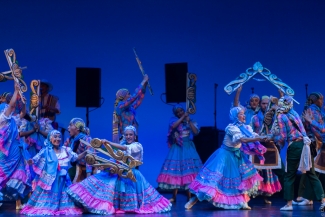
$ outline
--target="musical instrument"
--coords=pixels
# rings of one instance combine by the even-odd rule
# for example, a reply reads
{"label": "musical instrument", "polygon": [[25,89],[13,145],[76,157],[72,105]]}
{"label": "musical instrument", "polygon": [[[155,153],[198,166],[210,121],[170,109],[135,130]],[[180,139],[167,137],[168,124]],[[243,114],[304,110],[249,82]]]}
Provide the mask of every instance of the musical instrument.
{"label": "musical instrument", "polygon": [[[145,75],[145,71],[144,70],[141,62],[139,58],[135,49],[134,47],[133,49],[137,63],[138,63],[140,70],[141,71],[143,76]],[[151,95],[153,95],[153,91],[149,82],[148,80],[147,86],[149,91]]]}
{"label": "musical instrument", "polygon": [[[8,49],[4,51],[6,57],[10,68],[10,71],[5,71],[7,72],[0,73],[0,81],[13,80],[19,85],[19,94],[23,103],[25,104],[26,103],[26,99],[23,94],[23,93],[27,91],[27,86],[25,82],[23,81],[22,70],[23,68],[27,68],[26,67],[20,68],[16,59],[16,55],[14,50],[12,49]],[[7,75],[11,72],[11,76]]]}
{"label": "musical instrument", "polygon": [[190,114],[195,114],[196,112],[196,104],[195,106],[196,100],[196,84],[197,78],[196,74],[192,73],[187,73],[187,77],[186,98],[186,111]]}
{"label": "musical instrument", "polygon": [[[103,158],[91,153],[87,154],[85,159],[88,164],[94,167],[98,167],[109,168],[110,173],[119,175],[120,177],[127,178],[135,182],[136,182],[136,179],[132,171],[132,169],[138,166],[143,164],[143,163],[137,160],[136,160],[131,156],[124,155],[123,151],[118,150],[116,153],[113,149],[109,144],[110,143],[102,143],[101,139],[95,138],[93,139],[92,139],[90,143],[84,140],[80,140],[80,142],[88,146],[93,148],[97,151],[115,160],[116,162],[113,161],[108,159]],[[102,144],[103,144],[106,151],[101,148]]]}
{"label": "musical instrument", "polygon": [[[233,92],[238,89],[238,88],[249,80],[257,74],[261,74],[264,77],[284,93],[287,95],[291,96],[293,98],[294,94],[294,90],[286,84],[274,74],[272,74],[270,70],[266,68],[264,68],[260,62],[256,62],[253,67],[248,68],[245,73],[241,73],[236,79],[227,84],[224,88],[225,92],[230,95]],[[295,99],[292,100],[298,104],[300,103],[295,100]]]}

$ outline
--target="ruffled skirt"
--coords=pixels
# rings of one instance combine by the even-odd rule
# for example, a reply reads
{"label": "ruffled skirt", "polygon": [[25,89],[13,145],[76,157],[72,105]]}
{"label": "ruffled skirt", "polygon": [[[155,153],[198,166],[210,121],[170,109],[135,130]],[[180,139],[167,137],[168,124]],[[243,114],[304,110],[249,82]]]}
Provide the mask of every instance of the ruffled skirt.
{"label": "ruffled skirt", "polygon": [[206,200],[213,204],[214,206],[227,209],[240,209],[250,200],[249,196],[256,195],[258,190],[259,184],[263,179],[253,165],[242,153],[239,149],[228,147],[222,144],[222,147],[215,151],[204,165],[194,181],[189,186],[190,191],[197,196],[200,201]]}
{"label": "ruffled skirt", "polygon": [[37,186],[32,195],[26,204],[21,211],[21,214],[30,215],[79,215],[83,213],[83,210],[75,205],[73,201],[66,192],[66,189],[71,182],[68,176],[57,176],[57,177],[53,184],[51,190],[45,190],[38,186]]}
{"label": "ruffled skirt", "polygon": [[259,174],[263,177],[263,181],[260,182],[259,189],[258,193],[259,195],[270,196],[277,192],[280,192],[282,188],[279,180],[275,173],[271,170],[273,169],[263,169],[259,171]]}
{"label": "ruffled skirt", "polygon": [[8,157],[0,151],[0,188],[4,196],[5,196],[9,199],[21,199],[25,197],[29,193],[31,189],[31,177],[29,167],[26,163],[22,153],[23,151],[21,147],[19,147],[19,142],[15,139],[10,146]]}
{"label": "ruffled skirt", "polygon": [[101,172],[95,175],[91,176],[79,183],[74,184],[66,191],[74,200],[82,204],[84,208],[85,208],[92,213],[101,214],[113,214],[117,211],[140,213],[158,213],[170,211],[171,207],[171,203],[154,189],[146,180],[138,170],[133,170],[137,182],[132,182],[131,180],[118,177],[117,175],[113,175],[106,172]]}
{"label": "ruffled skirt", "polygon": [[183,139],[183,145],[181,146],[174,144],[171,147],[163,165],[160,173],[157,179],[158,184],[161,189],[188,189],[188,185],[194,180],[197,174],[200,170],[202,166],[202,163],[198,154],[195,147],[194,143],[187,137]]}

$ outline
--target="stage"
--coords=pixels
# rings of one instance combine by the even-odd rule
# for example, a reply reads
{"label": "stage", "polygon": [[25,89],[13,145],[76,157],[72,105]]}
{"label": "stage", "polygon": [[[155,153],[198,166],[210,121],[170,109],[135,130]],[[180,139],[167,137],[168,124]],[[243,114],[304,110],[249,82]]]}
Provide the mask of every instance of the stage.
{"label": "stage", "polygon": [[[170,217],[168,216],[177,217],[214,217],[218,216],[235,217],[249,217],[253,216],[260,217],[270,217],[272,216],[277,217],[281,216],[286,217],[305,216],[303,217],[321,216],[325,216],[325,211],[324,213],[318,210],[321,202],[314,202],[314,206],[294,206],[294,211],[279,211],[280,208],[285,205],[285,201],[279,197],[275,197],[270,199],[273,203],[270,205],[266,205],[261,197],[255,198],[250,201],[249,204],[253,210],[225,210],[216,208],[208,202],[199,202],[190,210],[185,210],[184,206],[186,202],[185,195],[179,194],[177,198],[178,199],[176,203],[173,203],[172,211],[168,213],[158,214],[115,214],[121,217],[126,216],[131,217],[135,216],[152,217]],[[21,215],[15,209],[14,203],[4,203],[0,210],[0,217],[24,216],[26,215]],[[102,215],[87,214],[83,214],[82,216],[93,217]],[[172,195],[169,194],[163,194],[168,198]]]}

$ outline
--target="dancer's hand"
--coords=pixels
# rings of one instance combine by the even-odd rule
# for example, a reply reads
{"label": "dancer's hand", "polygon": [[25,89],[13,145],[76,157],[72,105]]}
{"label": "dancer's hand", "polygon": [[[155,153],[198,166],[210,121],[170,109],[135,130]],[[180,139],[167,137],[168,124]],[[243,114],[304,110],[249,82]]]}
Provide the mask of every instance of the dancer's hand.
{"label": "dancer's hand", "polygon": [[241,83],[239,87],[238,86],[237,92],[241,92],[242,90],[243,85]]}
{"label": "dancer's hand", "polygon": [[15,92],[19,92],[20,91],[20,87],[18,83],[14,82],[14,84]]}
{"label": "dancer's hand", "polygon": [[260,141],[259,139],[259,141],[265,142],[267,139],[267,137],[265,136],[259,136]]}
{"label": "dancer's hand", "polygon": [[32,159],[28,159],[27,162],[30,166],[31,165],[33,164],[33,160]]}
{"label": "dancer's hand", "polygon": [[267,137],[266,141],[269,142],[269,141],[273,141],[274,139],[274,135],[272,134],[268,134]]}
{"label": "dancer's hand", "polygon": [[99,165],[98,170],[104,170],[105,169],[104,166],[100,166]]}
{"label": "dancer's hand", "polygon": [[38,132],[39,130],[39,124],[37,123],[35,123],[33,127],[35,132]]}
{"label": "dancer's hand", "polygon": [[273,105],[271,108],[271,110],[272,110],[276,111],[278,108],[278,106],[277,105]]}
{"label": "dancer's hand", "polygon": [[312,113],[311,109],[307,109],[303,114],[303,118],[308,122],[311,123],[313,119]]}
{"label": "dancer's hand", "polygon": [[106,140],[107,139],[103,139],[101,140],[102,144],[106,144],[104,143],[110,144],[110,141]]}
{"label": "dancer's hand", "polygon": [[149,78],[147,74],[146,73],[143,77],[142,85],[143,84],[144,84],[148,82]]}
{"label": "dancer's hand", "polygon": [[185,112],[184,115],[185,120],[188,122],[190,121],[190,117],[188,112]]}

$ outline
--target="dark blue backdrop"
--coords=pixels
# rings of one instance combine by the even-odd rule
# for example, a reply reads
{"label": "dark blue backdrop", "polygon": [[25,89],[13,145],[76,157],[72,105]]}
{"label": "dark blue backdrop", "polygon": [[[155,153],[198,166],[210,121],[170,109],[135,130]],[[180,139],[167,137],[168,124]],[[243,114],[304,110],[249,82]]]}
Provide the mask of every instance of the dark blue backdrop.
{"label": "dark blue backdrop", "polygon": [[[102,71],[102,95],[106,100],[103,106],[90,114],[90,126],[93,137],[111,139],[113,105],[116,91],[123,87],[133,89],[139,84],[142,78],[131,48],[136,47],[145,69],[149,76],[155,95],[151,96],[147,94],[142,105],[138,110],[140,125],[140,138],[144,148],[144,164],[141,169],[146,178],[156,187],[155,180],[168,150],[166,142],[167,124],[172,115],[171,107],[162,103],[159,96],[165,92],[164,63],[188,62],[189,71],[198,75],[197,92],[197,113],[194,117],[201,126],[214,126],[213,110],[214,106],[214,82],[219,84],[217,96],[218,128],[224,128],[228,122],[228,114],[233,95],[229,96],[222,90],[225,85],[258,61],[277,75],[295,90],[297,99],[301,104],[295,108],[301,112],[305,99],[305,83],[309,83],[309,90],[325,92],[323,87],[325,66],[324,20],[325,2],[321,0],[317,1],[293,0],[282,1],[278,0],[266,1],[254,0],[248,1],[222,0],[218,1],[166,0],[82,1],[44,1],[0,1],[0,49],[14,48],[21,66],[29,66],[24,72],[25,80],[29,84],[31,80],[44,78],[52,81],[54,88],[52,93],[60,97],[62,112],[57,118],[61,125],[67,126],[71,118],[78,116],[85,119],[85,108],[75,108],[75,67],[100,67]],[[267,94],[277,95],[277,89],[268,82],[249,81],[244,87],[241,99],[246,102],[251,87],[255,87],[255,92],[262,95]],[[4,54],[0,60],[0,71],[9,70]],[[13,89],[12,82],[1,83],[1,92]]]}

